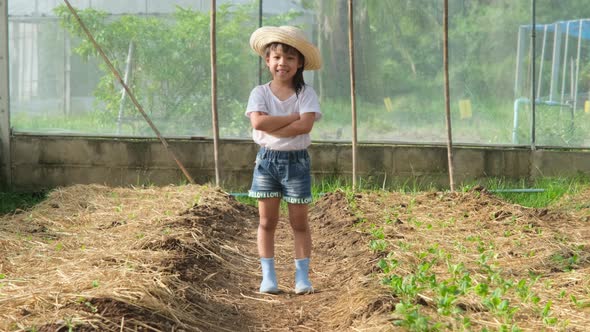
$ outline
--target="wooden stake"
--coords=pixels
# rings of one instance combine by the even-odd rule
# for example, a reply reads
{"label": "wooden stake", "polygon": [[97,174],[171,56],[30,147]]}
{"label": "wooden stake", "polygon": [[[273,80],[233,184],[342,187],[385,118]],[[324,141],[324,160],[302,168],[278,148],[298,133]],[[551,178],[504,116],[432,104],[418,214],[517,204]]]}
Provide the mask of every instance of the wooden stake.
{"label": "wooden stake", "polygon": [[211,58],[211,90],[212,112],[212,120],[214,144],[214,153],[215,175],[215,181],[216,187],[220,185],[219,159],[218,156],[218,143],[219,139],[218,126],[217,97],[217,82],[216,59],[216,0],[211,0],[210,30]]}
{"label": "wooden stake", "polygon": [[68,0],[64,0],[65,3],[70,11],[86,34],[87,36],[101,56],[113,74],[118,80],[125,90],[127,94],[143,117],[160,140],[164,146],[166,151],[170,154],[189,182],[194,185],[194,181],[188,172],[177,158],[173,151],[169,149],[169,146],[166,140],[161,135],[159,131],[145,112],[130,89],[125,83],[118,72],[95,39]]}
{"label": "wooden stake", "polygon": [[348,31],[349,53],[350,77],[351,98],[352,118],[352,184],[353,190],[356,190],[357,170],[357,126],[356,103],[355,95],[356,95],[355,85],[354,54],[354,45],[353,22],[353,5],[352,0],[348,0],[348,19],[349,27]]}
{"label": "wooden stake", "polygon": [[455,192],[454,181],[453,159],[452,142],[452,128],[451,124],[450,101],[449,82],[448,59],[448,0],[444,0],[443,25],[443,54],[444,76],[444,87],[445,109],[446,117],[447,139],[447,145],[448,167],[450,188],[451,192]]}

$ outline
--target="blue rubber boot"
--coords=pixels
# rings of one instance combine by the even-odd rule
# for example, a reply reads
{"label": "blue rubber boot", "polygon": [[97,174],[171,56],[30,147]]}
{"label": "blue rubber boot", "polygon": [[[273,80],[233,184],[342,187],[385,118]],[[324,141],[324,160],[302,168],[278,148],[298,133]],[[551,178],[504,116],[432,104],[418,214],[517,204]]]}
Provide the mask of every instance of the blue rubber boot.
{"label": "blue rubber boot", "polygon": [[262,281],[260,287],[260,292],[263,293],[276,294],[279,292],[275,269],[274,258],[260,258],[261,265],[262,271]]}
{"label": "blue rubber boot", "polygon": [[296,269],[295,278],[295,294],[304,294],[313,293],[314,290],[308,278],[309,271],[309,267],[310,259],[308,258],[301,259],[295,259],[295,265]]}

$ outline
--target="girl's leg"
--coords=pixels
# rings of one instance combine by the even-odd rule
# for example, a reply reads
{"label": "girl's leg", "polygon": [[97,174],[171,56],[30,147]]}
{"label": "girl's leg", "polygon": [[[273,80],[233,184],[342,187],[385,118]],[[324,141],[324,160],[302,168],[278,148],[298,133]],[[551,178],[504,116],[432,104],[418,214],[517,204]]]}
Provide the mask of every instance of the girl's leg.
{"label": "girl's leg", "polygon": [[295,265],[296,269],[295,278],[295,294],[302,294],[311,293],[314,291],[308,277],[312,243],[311,238],[311,233],[308,221],[308,204],[289,204],[289,217],[294,236],[295,252]]}
{"label": "girl's leg", "polygon": [[312,244],[311,233],[308,222],[308,204],[288,204],[289,216],[290,225],[293,231],[294,238],[295,256],[296,259],[307,258],[311,257],[311,248]]}
{"label": "girl's leg", "polygon": [[257,240],[259,256],[263,258],[274,258],[274,239],[276,228],[279,218],[280,198],[266,198],[258,200],[260,220],[259,221]]}
{"label": "girl's leg", "polygon": [[274,236],[279,217],[280,198],[259,199],[259,213],[260,217],[257,240],[262,272],[262,281],[260,285],[260,292],[275,294],[279,292],[274,263]]}

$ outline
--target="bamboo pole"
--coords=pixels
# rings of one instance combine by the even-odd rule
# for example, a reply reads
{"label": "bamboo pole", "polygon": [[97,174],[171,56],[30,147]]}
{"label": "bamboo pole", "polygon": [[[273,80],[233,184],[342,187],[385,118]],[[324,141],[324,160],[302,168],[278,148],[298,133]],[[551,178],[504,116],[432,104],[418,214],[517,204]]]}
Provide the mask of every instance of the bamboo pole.
{"label": "bamboo pole", "polygon": [[134,104],[164,146],[166,151],[170,154],[189,182],[189,183],[194,184],[194,180],[170,148],[166,140],[161,135],[159,131],[145,112],[128,86],[123,80],[118,72],[88,29],[68,0],[64,0],[65,3],[70,11],[86,34],[87,36],[101,56],[113,74],[118,80],[123,87]]}
{"label": "bamboo pole", "polygon": [[449,80],[448,59],[448,0],[444,0],[443,23],[443,55],[444,77],[444,86],[445,108],[446,118],[447,140],[447,145],[448,167],[450,188],[451,192],[455,192],[453,162],[452,139],[452,128],[451,123],[450,102]]}
{"label": "bamboo pole", "polygon": [[349,27],[348,31],[349,53],[350,79],[352,119],[352,184],[353,190],[356,190],[357,170],[357,126],[356,103],[355,73],[354,66],[354,52],[353,7],[352,0],[348,0],[348,22]]}
{"label": "bamboo pole", "polygon": [[[259,0],[258,3],[258,28],[262,27],[263,21],[263,0]],[[262,57],[258,57],[258,84],[262,86],[262,80],[263,68]]]}
{"label": "bamboo pole", "polygon": [[218,145],[219,138],[218,127],[217,96],[217,83],[216,50],[216,0],[211,0],[210,29],[211,64],[211,105],[214,146],[215,181],[216,186],[220,186],[220,174],[219,170]]}
{"label": "bamboo pole", "polygon": [[531,114],[531,150],[536,150],[536,115],[535,84],[536,80],[535,71],[536,66],[535,62],[536,52],[536,0],[531,0],[531,18],[532,22],[531,37],[531,63],[532,67],[531,74]]}

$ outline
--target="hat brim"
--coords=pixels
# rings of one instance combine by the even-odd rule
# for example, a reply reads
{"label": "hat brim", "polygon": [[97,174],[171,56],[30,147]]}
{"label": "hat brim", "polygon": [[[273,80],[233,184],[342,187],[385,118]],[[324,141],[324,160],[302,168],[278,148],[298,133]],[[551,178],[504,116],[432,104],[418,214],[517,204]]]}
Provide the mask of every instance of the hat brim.
{"label": "hat brim", "polygon": [[280,27],[274,27],[266,26],[257,29],[251,36],[250,43],[251,48],[258,54],[263,57],[265,57],[266,45],[276,42],[285,44],[293,47],[303,54],[305,61],[304,70],[316,70],[320,69],[322,64],[320,53],[317,47],[309,42]]}

